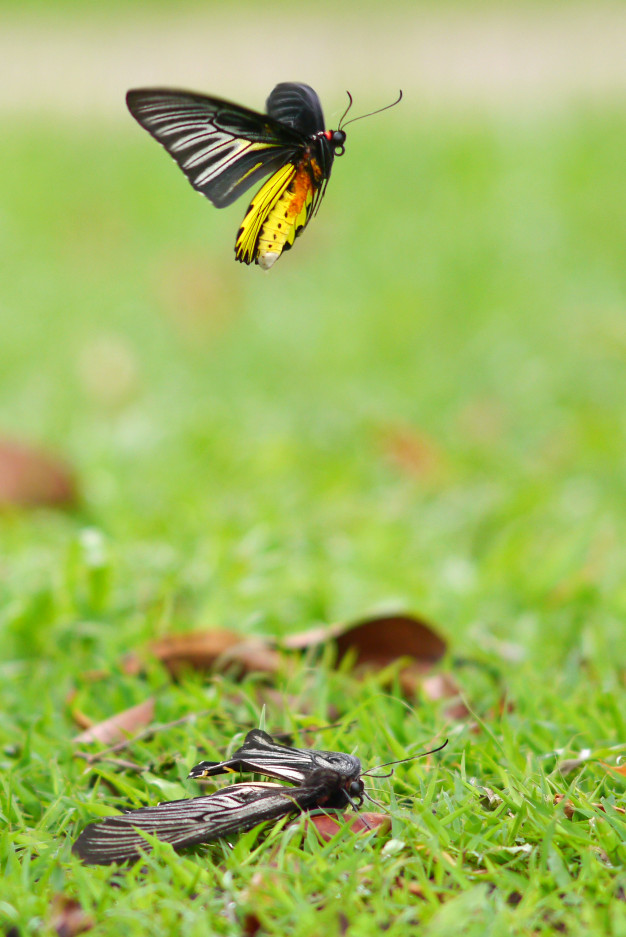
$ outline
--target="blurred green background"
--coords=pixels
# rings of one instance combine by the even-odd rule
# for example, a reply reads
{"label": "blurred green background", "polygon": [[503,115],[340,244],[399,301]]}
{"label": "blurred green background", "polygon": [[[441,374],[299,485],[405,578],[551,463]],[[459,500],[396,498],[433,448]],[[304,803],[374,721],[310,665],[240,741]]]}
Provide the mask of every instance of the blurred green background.
{"label": "blurred green background", "polygon": [[[64,880],[49,856],[69,857],[69,839],[103,802],[73,757],[68,703],[78,683],[83,707],[96,720],[140,701],[165,679],[160,671],[146,682],[119,673],[119,656],[160,634],[215,625],[264,634],[282,633],[387,608],[422,612],[449,640],[453,656],[488,662],[500,682],[466,668],[457,675],[472,707],[494,724],[490,754],[467,726],[456,725],[444,782],[457,821],[448,848],[461,858],[474,840],[474,809],[457,773],[461,748],[481,782],[527,790],[541,820],[527,837],[541,848],[554,831],[541,784],[545,753],[622,743],[626,593],[625,298],[626,8],[621,4],[342,4],[315,7],[199,4],[43,4],[4,4],[0,46],[0,441],[30,442],[64,458],[76,474],[82,502],[73,510],[3,508],[0,512],[1,775],[11,772],[4,803],[17,843],[42,861],[20,864],[8,845],[13,915],[37,932],[37,917]],[[188,87],[261,108],[275,81],[306,80],[321,94],[328,126],[334,127],[351,90],[358,115],[406,94],[400,107],[352,126],[318,217],[269,273],[235,264],[232,249],[247,200],[219,212],[194,192],[174,164],[125,112],[125,89],[148,84]],[[349,744],[388,757],[375,721],[392,727],[398,752],[447,723],[437,703],[425,701],[417,716],[403,704],[317,670],[308,710],[324,723],[327,697],[354,724]],[[164,722],[221,700],[198,677],[159,698]],[[563,884],[544,850],[545,882],[536,886],[537,912],[520,910],[521,933],[545,920],[544,895],[561,914]],[[179,780],[196,752],[203,727],[156,739],[168,757],[177,747]],[[571,826],[570,880],[596,852]],[[259,713],[224,690],[224,716],[254,721]],[[96,898],[89,869],[80,877],[86,903],[121,901],[121,892]],[[598,874],[597,892],[611,901],[609,860]],[[85,672],[107,667],[111,679],[92,687]],[[499,843],[507,812],[483,829]],[[275,710],[267,725],[290,724],[290,715]],[[574,883],[567,929],[578,917]],[[202,908],[196,905],[195,931],[205,934]],[[498,776],[500,763],[515,774],[515,784]],[[143,902],[130,881],[126,900]],[[474,888],[469,868],[458,889]],[[145,796],[157,798],[158,776]],[[293,921],[307,902],[295,901]]]}
{"label": "blurred green background", "polygon": [[[160,608],[159,627],[210,623],[282,630],[397,603],[427,611],[460,646],[513,639],[544,664],[581,640],[618,642],[623,651],[624,555],[618,540],[625,521],[623,368],[626,351],[624,226],[626,131],[619,60],[610,57],[626,20],[620,7],[448,5],[334,13],[327,7],[313,25],[280,8],[260,24],[249,8],[150,7],[75,15],[71,3],[39,16],[9,8],[4,35],[3,139],[0,238],[3,258],[0,420],[5,437],[42,443],[66,457],[78,473],[85,509],[67,516],[5,512],[0,519],[3,557],[3,631],[16,637],[26,622],[52,654],[56,632],[93,612],[65,569],[86,524],[101,532],[111,570],[98,642],[125,642],[156,627],[144,609]],[[357,114],[386,103],[403,87],[402,106],[352,126],[318,217],[269,275],[233,263],[232,247],[246,201],[220,212],[193,192],[172,162],[124,110],[123,91],[148,82],[195,87],[260,107],[276,79],[307,80],[320,90],[328,124],[333,127],[351,89]],[[48,615],[27,611],[46,594]]]}

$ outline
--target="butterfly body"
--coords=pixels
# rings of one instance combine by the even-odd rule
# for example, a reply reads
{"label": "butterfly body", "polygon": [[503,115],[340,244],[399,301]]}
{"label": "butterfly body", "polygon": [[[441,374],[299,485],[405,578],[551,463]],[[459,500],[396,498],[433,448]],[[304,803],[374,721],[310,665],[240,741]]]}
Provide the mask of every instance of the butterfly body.
{"label": "butterfly body", "polygon": [[307,85],[288,82],[276,86],[266,101],[267,114],[261,114],[220,99],[189,92],[166,89],[138,89],[127,92],[127,104],[132,115],[173,157],[192,185],[219,208],[229,205],[266,175],[272,174],[251,201],[238,234],[235,247],[236,259],[247,264],[255,262],[267,270],[292,245],[319,207],[329,179],[334,157],[343,153],[346,135],[343,130],[326,130],[320,101],[315,91]]}
{"label": "butterfly body", "polygon": [[313,773],[323,771],[336,775],[338,779],[330,807],[342,807],[351,802],[352,798],[360,798],[363,790],[363,783],[360,778],[362,771],[361,761],[355,756],[339,752],[292,748],[275,742],[269,734],[259,729],[253,729],[247,735],[242,746],[227,760],[222,762],[202,762],[192,768],[189,778],[201,779],[229,772],[251,772],[301,785],[308,782]]}

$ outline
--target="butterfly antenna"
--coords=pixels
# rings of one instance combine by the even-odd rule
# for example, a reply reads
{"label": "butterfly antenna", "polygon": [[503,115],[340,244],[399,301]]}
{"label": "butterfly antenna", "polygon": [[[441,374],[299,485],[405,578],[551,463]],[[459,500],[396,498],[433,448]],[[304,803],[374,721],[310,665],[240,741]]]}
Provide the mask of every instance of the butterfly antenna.
{"label": "butterfly antenna", "polygon": [[349,124],[361,119],[372,116],[395,106],[402,100],[403,94],[402,90],[400,90],[398,98],[392,103],[369,113],[353,118],[345,123],[343,122],[352,104],[352,98],[349,92],[347,92],[350,100],[348,107],[342,117],[338,127],[339,130],[343,130]]}
{"label": "butterfly antenna", "polygon": [[342,127],[342,124],[353,104],[353,99],[351,93],[348,91],[346,91],[349,99],[349,102],[347,107],[339,121],[338,127],[339,131]]}
{"label": "butterfly antenna", "polygon": [[[393,767],[389,772],[373,775],[367,772],[365,776],[377,778],[386,778],[391,777],[394,773]],[[375,768],[370,770],[377,770]],[[414,757],[420,757],[419,755]]]}
{"label": "butterfly antenna", "polygon": [[[434,749],[419,753],[419,754],[395,761],[374,766],[371,770],[376,770],[380,768],[387,767],[394,765],[408,762],[440,751],[447,746],[448,742],[447,738],[442,745]],[[365,772],[361,777],[371,776],[369,772]]]}

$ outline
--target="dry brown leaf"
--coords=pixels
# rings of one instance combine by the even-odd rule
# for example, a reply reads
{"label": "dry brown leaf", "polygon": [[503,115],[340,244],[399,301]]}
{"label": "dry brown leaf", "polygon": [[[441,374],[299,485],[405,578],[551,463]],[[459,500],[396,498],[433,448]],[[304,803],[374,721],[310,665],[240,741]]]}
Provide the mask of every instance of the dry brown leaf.
{"label": "dry brown leaf", "polygon": [[70,709],[70,715],[73,721],[78,728],[85,730],[89,729],[93,726],[94,722],[91,718],[77,708],[72,706]]}
{"label": "dry brown leaf", "polygon": [[140,704],[118,713],[108,719],[93,725],[85,731],[74,737],[73,741],[78,744],[90,744],[96,742],[108,745],[124,740],[136,730],[149,724],[154,719],[155,705],[155,699],[151,697]]}
{"label": "dry brown leaf", "polygon": [[564,795],[557,793],[554,797],[553,801],[554,805],[562,805],[564,814],[566,818],[571,820],[574,814],[575,810],[574,804],[569,800],[565,800]]}
{"label": "dry brown leaf", "polygon": [[618,766],[611,765],[604,762],[600,762],[601,765],[609,770],[614,773],[626,778],[626,763]]}
{"label": "dry brown leaf", "polygon": [[377,616],[354,623],[338,623],[293,634],[284,639],[283,648],[294,651],[305,650],[333,641],[337,644],[338,662],[349,652],[354,653],[356,666],[368,669],[381,670],[404,658],[411,658],[410,663],[399,672],[399,680],[402,691],[407,697],[415,696],[421,690],[430,699],[450,699],[454,701],[446,710],[446,717],[453,719],[464,719],[468,714],[468,709],[460,697],[459,689],[450,675],[425,676],[447,651],[446,642],[429,624],[413,615],[398,614]]}
{"label": "dry brown leaf", "polygon": [[[568,819],[572,819],[576,809],[573,803],[570,800],[564,801],[564,795],[558,793],[554,795],[553,803],[556,805],[559,804],[563,804],[564,811],[565,815]],[[626,816],[626,808],[612,804],[608,804],[609,807],[616,812]],[[605,805],[599,802],[592,802],[591,806],[592,806],[604,813],[608,812]]]}
{"label": "dry brown leaf", "polygon": [[304,651],[317,646],[325,644],[337,638],[346,628],[351,626],[344,623],[336,623],[334,624],[320,626],[285,636],[280,641],[281,646],[289,651]]}
{"label": "dry brown leaf", "polygon": [[76,505],[78,498],[75,477],[67,464],[42,450],[9,440],[0,441],[0,507],[16,506],[21,507],[47,506],[64,508]]}
{"label": "dry brown leaf", "polygon": [[244,937],[255,937],[262,929],[261,921],[255,912],[247,912],[244,916],[241,926],[241,932]]}
{"label": "dry brown leaf", "polygon": [[375,830],[379,833],[387,833],[391,827],[391,817],[386,814],[365,812],[356,815],[350,814],[343,814],[337,817],[323,814],[307,817],[305,824],[305,829],[312,825],[323,842],[327,842],[331,839],[343,828],[347,825],[354,833],[366,833]]}
{"label": "dry brown leaf", "polygon": [[193,669],[203,671],[212,669],[217,659],[241,641],[241,637],[232,632],[220,629],[216,629],[168,635],[153,643],[150,650],[164,665],[173,677],[177,677],[184,669]]}
{"label": "dry brown leaf", "polygon": [[57,894],[53,898],[51,904],[50,928],[60,937],[71,937],[89,930],[95,926],[95,920],[86,913],[77,900],[61,894]]}
{"label": "dry brown leaf", "polygon": [[352,623],[340,623],[312,629],[287,636],[282,643],[287,650],[305,650],[334,640],[337,644],[339,661],[350,649],[355,652],[357,664],[366,664],[382,668],[403,657],[410,657],[429,668],[446,653],[446,642],[423,620],[407,613],[375,616]]}
{"label": "dry brown leaf", "polygon": [[224,652],[220,657],[217,663],[218,669],[225,669],[235,664],[246,673],[275,673],[279,671],[282,665],[281,656],[276,650],[270,647],[263,638],[242,641]]}
{"label": "dry brown leaf", "polygon": [[[245,639],[241,635],[222,629],[205,630],[167,635],[152,644],[149,650],[166,668],[175,680],[186,670],[209,671],[219,671],[236,667],[247,673],[253,672],[274,673],[279,669],[280,656],[263,638]],[[141,672],[143,668],[141,656],[133,653],[124,658],[123,668],[125,672],[134,675]]]}
{"label": "dry brown leaf", "polygon": [[336,639],[340,660],[349,650],[355,650],[357,664],[368,664],[377,667],[384,667],[403,657],[409,657],[424,665],[432,665],[442,658],[446,651],[446,643],[426,622],[410,615],[389,615],[369,618],[350,627]]}
{"label": "dry brown leaf", "polygon": [[432,674],[421,679],[421,688],[426,698],[434,702],[444,699],[450,699],[458,696],[460,691],[456,683],[450,675],[445,673]]}
{"label": "dry brown leaf", "polygon": [[447,698],[452,701],[445,709],[446,717],[453,720],[460,720],[465,718],[469,715],[469,711],[460,694],[460,689],[451,675],[447,673],[442,673],[426,675],[423,664],[412,664],[400,671],[399,676],[400,685],[404,694],[409,697],[415,696],[420,692],[429,700],[436,702]]}
{"label": "dry brown leaf", "polygon": [[[611,809],[623,815],[626,815],[626,808],[621,807],[613,804],[610,804]],[[592,805],[601,811],[606,813],[606,806],[599,802],[592,802]]]}

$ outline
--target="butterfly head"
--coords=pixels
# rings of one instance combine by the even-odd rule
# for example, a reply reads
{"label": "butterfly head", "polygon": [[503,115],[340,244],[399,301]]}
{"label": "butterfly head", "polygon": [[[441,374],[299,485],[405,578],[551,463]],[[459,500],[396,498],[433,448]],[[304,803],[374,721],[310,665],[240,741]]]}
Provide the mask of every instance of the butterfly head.
{"label": "butterfly head", "polygon": [[333,148],[335,155],[340,156],[344,154],[345,150],[346,133],[343,130],[339,129],[334,131],[330,130],[325,131],[323,135]]}
{"label": "butterfly head", "polygon": [[349,795],[353,798],[359,799],[359,797],[362,802],[363,796],[364,786],[364,782],[360,779],[353,780],[346,785],[346,790]]}

